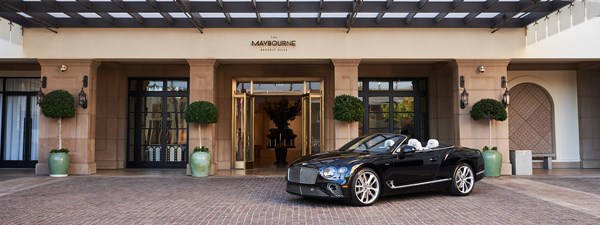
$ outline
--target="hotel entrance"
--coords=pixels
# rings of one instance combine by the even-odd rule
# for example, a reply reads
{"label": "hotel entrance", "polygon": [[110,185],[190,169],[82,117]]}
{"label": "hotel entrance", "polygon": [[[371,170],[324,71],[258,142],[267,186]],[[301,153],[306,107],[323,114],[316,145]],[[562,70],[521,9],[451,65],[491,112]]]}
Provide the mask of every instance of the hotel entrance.
{"label": "hotel entrance", "polygon": [[[238,79],[233,81],[232,120],[232,168],[239,169],[268,168],[282,167],[287,163],[303,156],[321,152],[324,130],[322,101],[322,80],[286,81],[282,79],[275,79],[258,81]],[[294,117],[282,125],[276,126],[277,115]]]}

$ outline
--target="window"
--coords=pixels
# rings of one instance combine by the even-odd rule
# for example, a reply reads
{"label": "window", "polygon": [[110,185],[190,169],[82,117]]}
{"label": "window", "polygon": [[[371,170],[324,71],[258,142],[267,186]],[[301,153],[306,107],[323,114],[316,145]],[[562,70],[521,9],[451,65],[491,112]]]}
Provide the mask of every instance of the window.
{"label": "window", "polygon": [[[359,93],[359,97],[363,102],[365,109],[365,118],[360,123],[360,127],[359,131],[360,135],[379,132],[386,133],[399,133],[404,134],[411,138],[426,140],[428,136],[427,89],[427,84],[425,79],[407,79],[371,78],[359,79],[358,85]],[[368,83],[368,88],[362,86]]]}

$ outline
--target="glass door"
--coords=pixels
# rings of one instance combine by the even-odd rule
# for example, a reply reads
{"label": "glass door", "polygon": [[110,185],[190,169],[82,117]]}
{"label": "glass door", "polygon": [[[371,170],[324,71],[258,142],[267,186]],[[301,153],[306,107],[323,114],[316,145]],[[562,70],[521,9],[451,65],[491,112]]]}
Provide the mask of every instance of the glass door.
{"label": "glass door", "polygon": [[129,145],[128,162],[128,167],[159,168],[185,168],[188,156],[188,127],[185,118],[185,111],[188,105],[188,92],[187,90],[188,82],[181,80],[131,80],[130,85],[131,89],[130,94],[129,125],[129,134],[128,141]]}
{"label": "glass door", "polygon": [[321,122],[322,116],[321,103],[322,99],[320,94],[311,93],[303,95],[302,100],[302,131],[304,139],[302,143],[302,155],[304,156],[319,153],[321,152],[322,141],[323,139],[322,133],[323,127],[322,129],[323,123]]}
{"label": "glass door", "polygon": [[253,138],[254,130],[254,98],[252,95],[245,93],[239,93],[234,95],[233,108],[232,106],[234,119],[233,122],[233,154],[235,157],[233,168],[237,169],[251,169],[255,167],[254,162],[254,136]]}
{"label": "glass door", "polygon": [[40,110],[37,104],[36,92],[39,88],[39,78],[5,78],[0,81],[0,108],[1,106],[0,117],[2,120],[2,129],[0,129],[1,145],[0,167],[17,168],[33,168],[37,162],[38,158],[39,136],[39,122]]}

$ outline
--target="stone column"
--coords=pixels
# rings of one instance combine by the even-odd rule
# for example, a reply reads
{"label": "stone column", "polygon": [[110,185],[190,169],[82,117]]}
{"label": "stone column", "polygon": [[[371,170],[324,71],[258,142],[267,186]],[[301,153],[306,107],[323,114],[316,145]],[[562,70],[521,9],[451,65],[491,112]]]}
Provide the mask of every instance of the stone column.
{"label": "stone column", "polygon": [[[360,63],[360,59],[331,59],[334,66],[334,92],[335,96],[331,96],[331,102],[333,105],[333,98],[340,95],[345,94],[359,97],[358,96],[358,67]],[[337,149],[349,141],[358,136],[358,122],[352,123],[350,125],[350,133],[348,133],[348,125],[347,123],[335,120],[333,128],[335,140],[333,149]],[[332,105],[325,107],[334,107]]]}
{"label": "stone column", "polygon": [[[455,144],[463,146],[482,150],[483,146],[489,145],[489,122],[485,120],[474,121],[470,116],[470,112],[473,105],[478,101],[484,98],[489,98],[501,101],[505,89],[501,88],[501,76],[507,76],[507,67],[510,60],[457,60],[453,63],[454,91],[454,102],[453,106],[456,124],[456,132],[457,132]],[[492,147],[496,145],[503,158],[503,162],[501,175],[509,175],[513,172],[509,159],[509,138],[508,119],[504,121],[492,121]],[[463,109],[460,108],[460,95],[463,89],[459,87],[459,82],[460,76],[464,76],[464,80],[466,89],[469,94],[469,104]],[[485,72],[481,73],[479,69],[480,66],[484,66]]]}
{"label": "stone column", "polygon": [[121,74],[122,69],[119,63],[102,63],[102,65],[98,70],[96,90],[96,135],[95,139],[96,147],[95,156],[98,169],[121,169],[126,167],[127,153],[128,144],[127,141],[128,131],[127,122],[129,106],[128,104],[129,98],[129,85],[127,76]]}
{"label": "stone column", "polygon": [[[206,101],[214,103],[218,107],[220,106],[215,100],[215,76],[216,67],[218,66],[218,62],[214,59],[187,59],[190,69],[190,103],[197,101]],[[214,123],[209,125],[202,125],[202,132],[201,136],[202,140],[202,145],[207,147],[209,149],[211,157],[211,168],[210,175],[215,175],[217,172],[217,152],[219,150],[214,137],[216,137],[216,127]],[[189,131],[189,140],[190,156],[192,152],[193,148],[199,145],[198,132],[198,125],[194,125],[190,124]],[[188,175],[190,174],[189,163],[187,171]]]}
{"label": "stone column", "polygon": [[583,70],[581,69],[577,71],[577,83],[579,115],[579,141],[580,145],[581,167],[584,168],[600,168],[600,90],[597,86],[600,82],[600,70]]}
{"label": "stone column", "polygon": [[[96,76],[99,62],[91,59],[40,59],[39,62],[41,66],[41,76],[47,76],[47,87],[43,91],[47,93],[54,90],[63,89],[72,94],[75,98],[77,111],[75,118],[65,119],[62,120],[62,140],[64,148],[68,148],[71,162],[69,170],[69,174],[75,174],[88,175],[96,173],[95,150],[96,96]],[[49,174],[47,162],[50,149],[58,147],[57,126],[57,120],[48,118],[40,115],[39,154],[39,160],[36,166],[36,174]],[[88,102],[87,108],[85,109],[78,105],[78,94],[82,88],[82,80],[86,74],[88,77],[88,87],[83,89],[87,96]],[[66,65],[66,70],[61,71],[61,65]]]}

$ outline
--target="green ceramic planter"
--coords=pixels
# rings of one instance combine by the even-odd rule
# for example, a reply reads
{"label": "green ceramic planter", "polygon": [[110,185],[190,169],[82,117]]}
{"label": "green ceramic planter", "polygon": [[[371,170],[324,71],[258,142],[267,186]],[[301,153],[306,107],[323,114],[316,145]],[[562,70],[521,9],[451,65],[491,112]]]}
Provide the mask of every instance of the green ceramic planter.
{"label": "green ceramic planter", "polygon": [[49,170],[51,178],[52,177],[64,177],[68,176],[68,171],[70,163],[70,158],[68,154],[68,153],[63,152],[59,152],[57,153],[50,153],[50,155],[48,159]]}
{"label": "green ceramic planter", "polygon": [[502,163],[502,154],[495,150],[483,150],[482,155],[484,160],[485,176],[488,177],[495,177],[500,176],[501,169]]}
{"label": "green ceramic planter", "polygon": [[211,157],[209,153],[207,152],[193,152],[190,158],[190,162],[189,162],[191,170],[191,175],[194,177],[206,177],[209,175],[210,171],[210,161]]}

